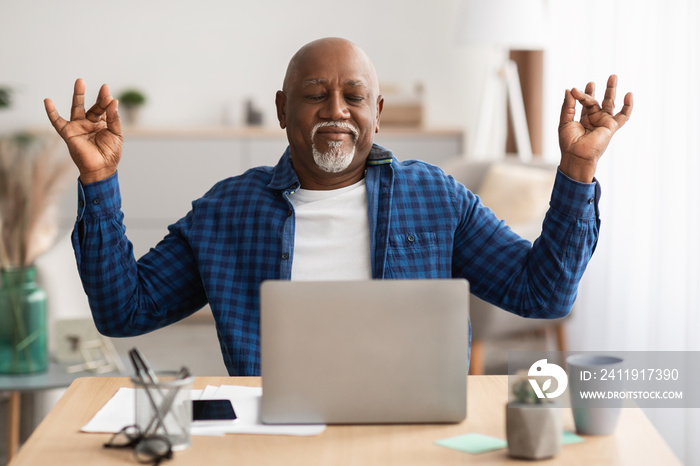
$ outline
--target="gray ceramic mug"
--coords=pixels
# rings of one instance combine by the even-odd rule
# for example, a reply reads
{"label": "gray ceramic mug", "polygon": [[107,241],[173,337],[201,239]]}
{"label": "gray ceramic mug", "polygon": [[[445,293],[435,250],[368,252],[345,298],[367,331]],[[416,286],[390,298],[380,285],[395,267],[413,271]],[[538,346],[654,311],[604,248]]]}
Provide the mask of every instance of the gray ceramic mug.
{"label": "gray ceramic mug", "polygon": [[[616,427],[622,404],[622,398],[608,398],[609,394],[621,391],[623,387],[621,380],[615,373],[623,364],[623,359],[615,356],[588,354],[576,354],[566,358],[569,383],[570,399],[577,433],[585,435],[607,435],[613,433]],[[602,394],[607,398],[592,398],[594,393]]]}

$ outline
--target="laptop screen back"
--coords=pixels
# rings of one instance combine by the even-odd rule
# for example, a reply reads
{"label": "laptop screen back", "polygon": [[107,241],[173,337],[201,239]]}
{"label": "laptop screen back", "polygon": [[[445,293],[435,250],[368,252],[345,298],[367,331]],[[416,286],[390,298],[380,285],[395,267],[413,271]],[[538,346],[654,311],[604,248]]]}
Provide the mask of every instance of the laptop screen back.
{"label": "laptop screen back", "polygon": [[373,280],[317,282],[266,281],[261,285],[261,363],[263,391],[261,414],[264,423],[391,423],[458,422],[466,418],[466,380],[468,364],[468,316],[469,288],[466,280]]}

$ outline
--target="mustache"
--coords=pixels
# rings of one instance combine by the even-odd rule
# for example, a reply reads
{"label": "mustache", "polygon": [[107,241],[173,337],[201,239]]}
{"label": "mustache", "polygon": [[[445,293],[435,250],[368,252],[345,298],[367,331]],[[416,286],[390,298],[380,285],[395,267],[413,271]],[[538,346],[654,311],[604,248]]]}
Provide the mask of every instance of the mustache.
{"label": "mustache", "polygon": [[329,127],[336,127],[340,128],[349,129],[353,134],[356,139],[359,135],[359,130],[351,124],[346,122],[336,121],[330,121],[326,122],[317,123],[313,128],[311,134],[311,139],[313,140],[317,132],[320,128]]}

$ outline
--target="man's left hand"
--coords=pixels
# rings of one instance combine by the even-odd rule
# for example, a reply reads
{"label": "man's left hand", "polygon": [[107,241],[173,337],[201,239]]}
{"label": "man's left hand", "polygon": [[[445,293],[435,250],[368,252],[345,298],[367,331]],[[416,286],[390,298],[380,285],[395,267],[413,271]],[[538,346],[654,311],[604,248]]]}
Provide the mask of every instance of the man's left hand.
{"label": "man's left hand", "polygon": [[[605,95],[601,105],[594,99],[595,84],[591,82],[587,84],[584,94],[575,88],[571,90],[566,90],[564,102],[562,108],[559,129],[559,142],[562,155],[560,166],[561,171],[572,179],[585,183],[592,183],[598,161],[607,147],[614,133],[626,123],[631,114],[633,106],[633,98],[631,92],[625,95],[623,108],[617,114],[613,114],[617,83],[617,76],[611,75],[608,80]],[[576,100],[582,104],[582,109],[580,121],[574,121]]]}

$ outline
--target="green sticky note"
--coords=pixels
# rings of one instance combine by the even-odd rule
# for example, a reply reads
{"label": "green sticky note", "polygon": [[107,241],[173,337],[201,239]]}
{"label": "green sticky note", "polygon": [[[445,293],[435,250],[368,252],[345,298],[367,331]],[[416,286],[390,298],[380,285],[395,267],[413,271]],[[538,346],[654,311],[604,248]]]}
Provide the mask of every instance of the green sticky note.
{"label": "green sticky note", "polygon": [[574,433],[566,431],[564,431],[562,435],[562,437],[561,441],[562,445],[572,444],[576,443],[580,443],[584,441],[584,439]]}
{"label": "green sticky note", "polygon": [[453,437],[435,441],[434,444],[445,447],[473,454],[476,454],[504,448],[507,446],[507,442],[504,440],[476,433],[472,433]]}

